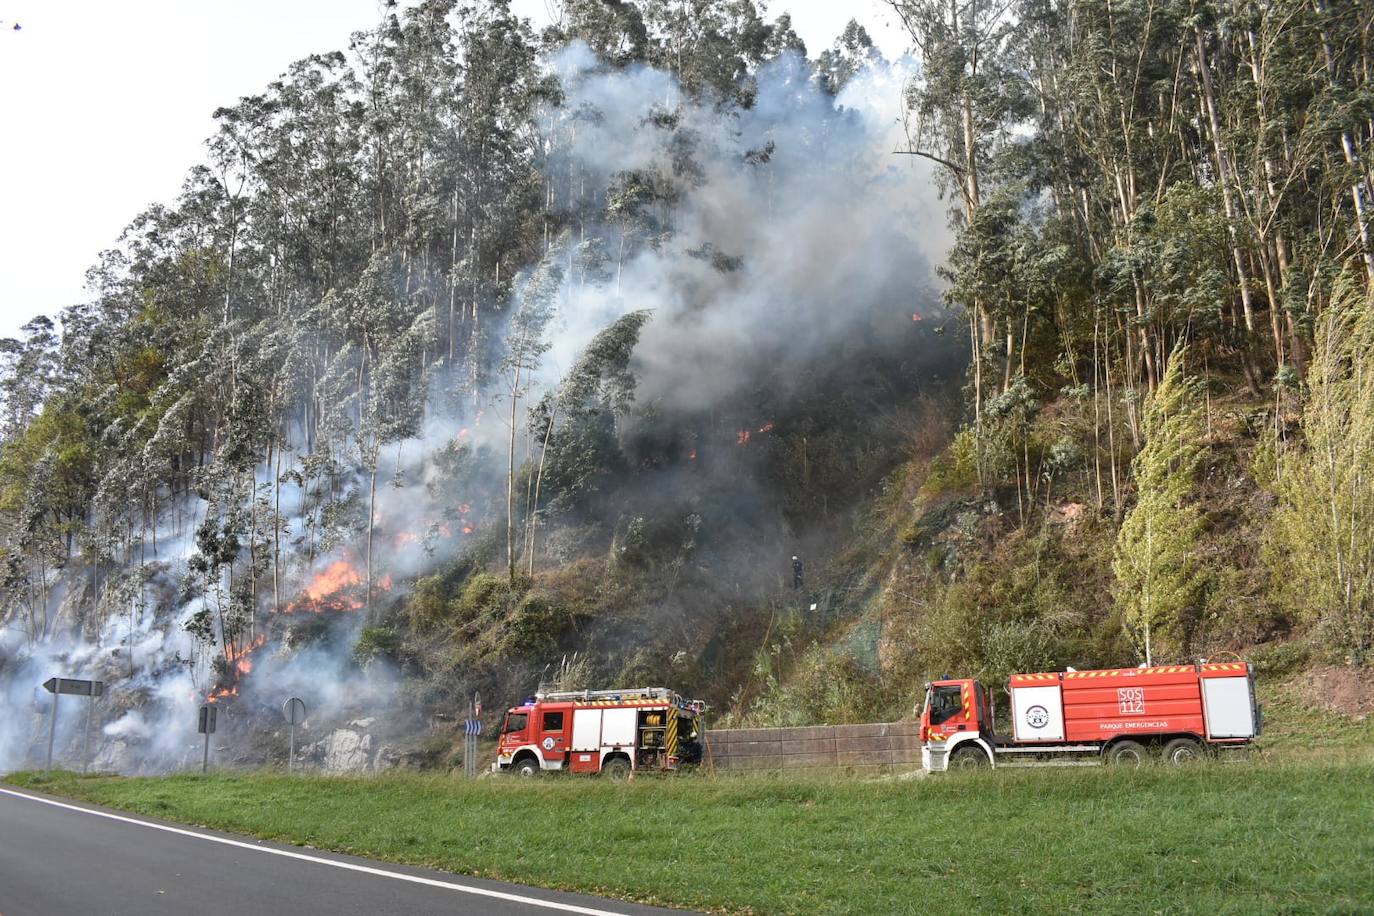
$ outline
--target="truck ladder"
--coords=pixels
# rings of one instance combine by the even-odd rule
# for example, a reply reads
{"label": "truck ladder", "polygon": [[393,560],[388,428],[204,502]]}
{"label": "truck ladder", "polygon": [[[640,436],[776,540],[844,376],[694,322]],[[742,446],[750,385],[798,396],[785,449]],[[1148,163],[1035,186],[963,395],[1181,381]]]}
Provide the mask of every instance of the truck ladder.
{"label": "truck ladder", "polygon": [[595,690],[538,692],[535,697],[543,702],[572,701],[610,700],[621,701],[650,700],[673,701],[677,696],[666,687],[649,687],[618,690]]}

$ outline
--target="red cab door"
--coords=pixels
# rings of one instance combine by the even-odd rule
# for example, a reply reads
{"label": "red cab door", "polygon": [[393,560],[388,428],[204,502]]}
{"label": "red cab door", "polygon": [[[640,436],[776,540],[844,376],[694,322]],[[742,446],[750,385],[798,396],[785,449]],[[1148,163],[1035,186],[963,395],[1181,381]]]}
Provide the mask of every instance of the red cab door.
{"label": "red cab door", "polygon": [[568,730],[571,726],[571,708],[545,708],[540,711],[537,727],[537,739],[547,764],[557,764],[565,761],[568,745]]}

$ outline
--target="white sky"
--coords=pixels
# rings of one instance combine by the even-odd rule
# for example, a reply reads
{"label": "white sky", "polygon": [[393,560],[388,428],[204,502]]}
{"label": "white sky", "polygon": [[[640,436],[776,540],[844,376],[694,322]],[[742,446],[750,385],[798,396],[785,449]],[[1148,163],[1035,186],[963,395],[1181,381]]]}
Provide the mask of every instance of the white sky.
{"label": "white sky", "polygon": [[[314,52],[346,49],[349,34],[378,21],[378,0],[0,0],[0,336],[11,336],[35,314],[53,314],[82,298],[85,271],[139,211],[154,201],[172,201],[188,169],[202,159],[202,143],[213,131],[212,111],[261,90],[293,61]],[[775,0],[767,5],[770,18],[788,10],[812,57],[831,44],[850,17],[863,23],[890,60],[906,47],[891,11],[879,0]],[[514,0],[513,7],[540,26],[548,21],[547,0]]]}

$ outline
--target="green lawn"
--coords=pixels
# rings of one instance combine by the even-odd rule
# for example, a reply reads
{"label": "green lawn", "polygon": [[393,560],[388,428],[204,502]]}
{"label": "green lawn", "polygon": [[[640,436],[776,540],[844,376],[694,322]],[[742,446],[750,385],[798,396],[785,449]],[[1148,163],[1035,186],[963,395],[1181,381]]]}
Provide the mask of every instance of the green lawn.
{"label": "green lawn", "polygon": [[471,782],[436,776],[331,779],[261,775],[149,778],[12,775],[18,784],[170,819],[459,872],[665,904],[758,913],[1091,912],[1143,913],[1374,912],[1374,758],[1363,750],[1312,758],[1205,765],[1185,770],[1049,769],[952,774],[908,781],[686,776],[615,783],[585,778],[487,779]]}

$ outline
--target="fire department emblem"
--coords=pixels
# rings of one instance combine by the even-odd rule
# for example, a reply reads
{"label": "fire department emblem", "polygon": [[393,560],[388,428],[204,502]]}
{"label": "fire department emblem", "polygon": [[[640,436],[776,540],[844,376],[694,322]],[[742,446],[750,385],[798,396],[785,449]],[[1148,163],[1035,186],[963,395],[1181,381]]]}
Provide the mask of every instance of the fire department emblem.
{"label": "fire department emblem", "polygon": [[553,751],[556,742],[554,738],[551,736],[543,739],[542,744],[543,749],[547,751]]}
{"label": "fire department emblem", "polygon": [[1026,722],[1031,728],[1038,729],[1044,728],[1049,723],[1049,715],[1047,710],[1044,706],[1036,705],[1028,708],[1026,712]]}

